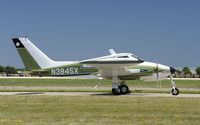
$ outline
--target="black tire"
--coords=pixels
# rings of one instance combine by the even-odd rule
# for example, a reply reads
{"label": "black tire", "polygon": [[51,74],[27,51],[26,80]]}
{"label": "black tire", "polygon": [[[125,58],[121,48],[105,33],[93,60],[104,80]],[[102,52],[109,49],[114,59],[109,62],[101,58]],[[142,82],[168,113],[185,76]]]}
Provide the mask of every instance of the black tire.
{"label": "black tire", "polygon": [[129,87],[126,85],[122,85],[120,86],[119,86],[121,94],[124,94],[122,95],[127,94],[131,91],[129,91]]}
{"label": "black tire", "polygon": [[118,88],[113,88],[112,91],[113,95],[120,95],[122,93],[119,91],[122,91]]}
{"label": "black tire", "polygon": [[174,95],[178,95],[179,93],[179,89],[177,88],[172,88],[171,92],[173,96]]}

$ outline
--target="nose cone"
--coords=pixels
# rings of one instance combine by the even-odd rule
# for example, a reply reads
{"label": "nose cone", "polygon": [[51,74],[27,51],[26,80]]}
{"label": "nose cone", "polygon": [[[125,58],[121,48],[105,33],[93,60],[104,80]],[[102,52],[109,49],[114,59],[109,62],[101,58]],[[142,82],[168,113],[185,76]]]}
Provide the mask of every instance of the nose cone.
{"label": "nose cone", "polygon": [[171,67],[170,66],[170,70],[171,74],[174,74],[176,70],[175,68]]}

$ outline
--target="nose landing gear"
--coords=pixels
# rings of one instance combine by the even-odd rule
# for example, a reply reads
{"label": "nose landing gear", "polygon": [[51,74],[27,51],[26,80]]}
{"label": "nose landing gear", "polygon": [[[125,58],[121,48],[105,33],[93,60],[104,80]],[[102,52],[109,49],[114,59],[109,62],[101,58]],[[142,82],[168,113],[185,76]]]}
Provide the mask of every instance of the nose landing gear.
{"label": "nose landing gear", "polygon": [[175,87],[173,87],[171,91],[172,95],[178,95],[179,93],[179,89]]}
{"label": "nose landing gear", "polygon": [[178,95],[179,94],[179,90],[180,89],[176,88],[176,85],[173,79],[172,80],[172,75],[170,75],[170,80],[172,84],[172,88],[171,93],[173,95]]}

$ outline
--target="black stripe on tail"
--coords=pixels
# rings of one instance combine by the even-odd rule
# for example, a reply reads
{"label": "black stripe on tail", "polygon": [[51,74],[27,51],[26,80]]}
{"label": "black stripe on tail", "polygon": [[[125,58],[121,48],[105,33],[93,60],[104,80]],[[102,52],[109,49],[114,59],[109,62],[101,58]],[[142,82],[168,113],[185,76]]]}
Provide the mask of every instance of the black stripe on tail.
{"label": "black stripe on tail", "polygon": [[24,46],[18,38],[14,38],[12,39],[16,48],[24,48]]}

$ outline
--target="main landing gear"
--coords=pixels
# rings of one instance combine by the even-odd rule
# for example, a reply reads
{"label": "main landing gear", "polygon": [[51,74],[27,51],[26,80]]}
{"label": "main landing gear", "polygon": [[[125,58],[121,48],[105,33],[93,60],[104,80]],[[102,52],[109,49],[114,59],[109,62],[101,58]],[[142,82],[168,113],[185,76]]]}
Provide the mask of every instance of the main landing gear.
{"label": "main landing gear", "polygon": [[112,91],[113,95],[122,95],[129,94],[130,93],[129,88],[127,85],[126,86],[124,81],[121,81],[119,85],[119,83],[113,83]]}
{"label": "main landing gear", "polygon": [[129,94],[130,93],[129,88],[128,86],[123,84],[124,85],[118,85],[118,88],[112,88],[112,93],[115,95],[122,95]]}

